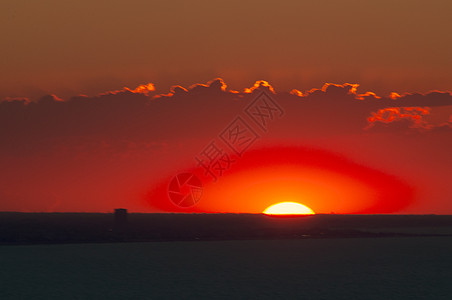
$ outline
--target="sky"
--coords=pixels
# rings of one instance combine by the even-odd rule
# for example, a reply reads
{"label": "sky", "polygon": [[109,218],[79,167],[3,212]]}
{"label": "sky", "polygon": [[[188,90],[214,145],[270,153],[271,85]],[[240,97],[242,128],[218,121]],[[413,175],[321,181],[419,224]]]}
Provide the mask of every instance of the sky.
{"label": "sky", "polygon": [[[452,162],[449,154],[452,144],[452,40],[448,38],[452,20],[448,15],[452,8],[449,1],[242,1],[30,1],[15,0],[0,3],[0,197],[0,211],[70,211],[105,212],[120,207],[142,212],[222,212],[259,213],[274,202],[293,201],[303,203],[318,213],[379,213],[452,214],[452,191],[449,178]],[[185,178],[183,174],[190,174],[199,179],[199,193],[192,206],[174,205],[173,181]],[[214,162],[223,169],[206,169],[205,164],[218,149]],[[237,133],[245,131],[238,141]]]}
{"label": "sky", "polygon": [[0,7],[0,70],[0,97],[29,97],[35,100],[46,94],[55,94],[64,99],[81,93],[92,96],[105,91],[152,82],[164,93],[173,85],[188,85],[206,82],[217,77],[223,78],[232,88],[239,89],[251,85],[257,80],[267,80],[280,90],[305,89],[321,86],[326,82],[342,83],[346,82],[359,83],[368,90],[385,95],[391,92],[427,92],[431,90],[451,90],[452,62],[452,41],[449,37],[452,20],[449,16],[452,6],[450,1],[389,0],[371,1],[266,1],[233,0],[229,1],[186,1],[180,0],[154,1],[150,0],[110,1],[92,0],[68,1],[46,0],[38,1],[17,0],[1,2]]}

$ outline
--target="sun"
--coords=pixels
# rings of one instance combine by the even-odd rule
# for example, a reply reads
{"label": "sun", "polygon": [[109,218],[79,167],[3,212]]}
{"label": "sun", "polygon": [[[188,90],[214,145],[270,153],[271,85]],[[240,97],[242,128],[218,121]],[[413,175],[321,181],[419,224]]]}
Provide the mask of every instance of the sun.
{"label": "sun", "polygon": [[316,214],[313,210],[306,206],[302,204],[295,202],[282,202],[275,204],[268,207],[263,211],[264,214],[271,215],[307,215]]}

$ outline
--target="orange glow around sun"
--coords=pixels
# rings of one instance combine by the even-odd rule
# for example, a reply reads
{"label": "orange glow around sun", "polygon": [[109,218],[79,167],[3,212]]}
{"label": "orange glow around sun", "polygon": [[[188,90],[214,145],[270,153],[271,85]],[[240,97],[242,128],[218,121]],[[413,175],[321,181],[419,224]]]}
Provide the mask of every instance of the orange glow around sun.
{"label": "orange glow around sun", "polygon": [[302,204],[295,202],[281,202],[270,206],[263,211],[264,214],[271,215],[306,215],[315,214],[313,210],[306,206]]}
{"label": "orange glow around sun", "polygon": [[[190,213],[251,213],[255,214],[268,213],[268,209],[276,205],[270,212],[274,209],[282,209],[281,214],[313,213],[320,214],[332,213],[341,214],[391,213],[399,211],[406,206],[411,203],[414,194],[412,188],[395,177],[355,163],[328,151],[299,147],[269,147],[249,151],[237,160],[235,164],[216,181],[209,177],[203,168],[197,167],[189,170],[202,181],[202,197],[196,205],[188,208],[178,207],[171,202],[168,196],[168,184],[172,177],[165,178],[158,186],[145,196],[155,211]],[[296,208],[282,206],[274,200],[278,202],[294,201]],[[307,207],[308,211],[298,210],[302,204]],[[299,199],[303,204],[297,203]]]}

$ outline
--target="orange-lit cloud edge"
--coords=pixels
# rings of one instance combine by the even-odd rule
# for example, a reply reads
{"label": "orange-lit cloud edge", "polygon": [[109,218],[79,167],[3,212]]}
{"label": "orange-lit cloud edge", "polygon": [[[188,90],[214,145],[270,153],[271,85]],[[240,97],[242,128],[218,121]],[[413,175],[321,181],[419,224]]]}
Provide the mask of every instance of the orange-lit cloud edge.
{"label": "orange-lit cloud edge", "polygon": [[[223,92],[235,94],[247,94],[252,93],[256,90],[264,88],[277,95],[276,89],[266,80],[257,80],[251,87],[247,87],[240,91],[226,88],[228,87],[223,78],[216,78],[204,83],[195,83],[186,88],[180,85],[173,85],[168,93],[158,93],[154,83],[150,83],[141,84],[134,88],[125,87],[121,89],[102,92],[97,95],[98,96],[119,94],[122,93],[127,93],[142,94],[153,99],[158,98],[175,96],[174,95],[179,92],[189,92],[197,89],[208,88],[215,86],[218,86]],[[434,93],[447,94],[452,96],[452,92],[450,91],[431,90],[425,93],[411,92],[402,93],[392,92],[386,96],[377,95],[376,93],[369,91],[362,93],[358,93],[359,84],[355,83],[345,83],[341,84],[333,83],[324,83],[321,88],[313,88],[306,91],[302,91],[297,89],[292,89],[289,94],[302,98],[318,92],[326,92],[329,87],[335,87],[344,89],[348,89],[348,94],[353,95],[357,100],[378,99],[387,98],[393,100],[397,100],[404,97],[412,95],[428,95]],[[31,102],[30,98],[22,97],[6,97],[1,101],[22,101]],[[52,94],[51,96],[55,97],[55,100],[64,101],[64,100]],[[80,94],[81,97],[87,97],[86,95]],[[283,91],[277,93],[287,93]]]}

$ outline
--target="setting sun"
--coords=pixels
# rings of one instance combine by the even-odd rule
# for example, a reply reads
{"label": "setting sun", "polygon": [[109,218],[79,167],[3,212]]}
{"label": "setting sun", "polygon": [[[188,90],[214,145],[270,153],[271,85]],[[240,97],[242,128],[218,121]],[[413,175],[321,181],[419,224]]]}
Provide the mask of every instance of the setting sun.
{"label": "setting sun", "polygon": [[271,215],[305,215],[316,214],[313,210],[306,206],[299,203],[293,202],[281,202],[270,206],[263,211],[264,214]]}

